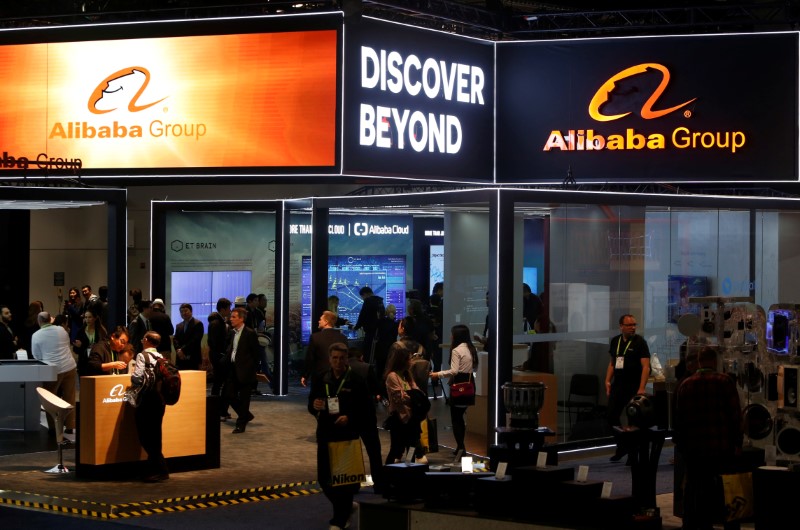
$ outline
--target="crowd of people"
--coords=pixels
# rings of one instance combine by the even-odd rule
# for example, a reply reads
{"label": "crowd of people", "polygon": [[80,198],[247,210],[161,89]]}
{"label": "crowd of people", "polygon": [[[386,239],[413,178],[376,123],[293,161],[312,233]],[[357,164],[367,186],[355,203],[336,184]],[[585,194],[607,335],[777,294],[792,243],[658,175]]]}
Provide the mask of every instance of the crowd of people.
{"label": "crowd of people", "polygon": [[[384,488],[382,466],[409,458],[425,463],[425,450],[420,439],[422,425],[419,416],[412,413],[412,394],[422,391],[426,399],[430,380],[471,378],[478,362],[467,326],[457,326],[452,329],[450,369],[441,371],[442,313],[442,285],[435,286],[429,308],[416,298],[409,298],[404,318],[397,320],[397,310],[367,288],[362,289],[363,306],[356,323],[348,322],[338,316],[336,300],[330,300],[330,310],[319,315],[318,328],[310,337],[299,382],[309,389],[309,410],[318,420],[320,483],[335,507],[331,525],[345,528],[353,496],[344,488],[331,488],[326,443],[348,437],[360,438],[366,448],[376,491]],[[245,433],[254,416],[250,410],[251,395],[258,392],[259,372],[268,380],[270,375],[265,346],[259,339],[266,333],[266,296],[253,293],[231,300],[220,297],[206,324],[194,317],[192,304],[179,305],[180,321],[173,324],[162,299],[145,300],[140,289],[131,289],[127,323],[108,329],[106,287],[96,296],[88,284],[79,289],[70,289],[62,310],[55,315],[45,311],[42,301],[32,302],[23,330],[13,331],[11,309],[0,305],[0,346],[3,357],[14,358],[18,350],[57,367],[58,379],[43,386],[74,406],[81,376],[130,374],[133,387],[146,384],[148,370],[162,357],[172,360],[180,370],[208,369],[210,364],[212,395],[219,396],[221,423],[236,417],[232,434]],[[166,408],[157,391],[145,391],[134,412],[140,443],[147,454],[143,477],[147,481],[168,480],[169,472],[162,451],[161,425]],[[384,405],[391,444],[383,459],[378,432],[377,407]],[[450,406],[458,450],[464,450],[464,406]],[[363,330],[363,341],[349,343],[339,327],[346,325]],[[76,433],[74,414],[65,421],[65,433]],[[207,364],[204,364],[202,341],[207,331]]]}
{"label": "crowd of people", "polygon": [[[383,300],[367,287],[361,289],[362,306],[355,324],[337,316],[338,297],[329,298],[328,309],[319,318],[317,332],[311,333],[299,382],[309,388],[308,411],[317,418],[318,479],[325,494],[334,506],[330,529],[348,527],[353,495],[358,489],[357,485],[334,487],[331,481],[329,444],[340,440],[360,438],[367,453],[375,491],[379,494],[386,486],[383,471],[385,465],[408,461],[427,463],[426,450],[421,441],[422,424],[427,421],[427,415],[419,413],[418,400],[429,400],[428,388],[430,383],[434,400],[438,397],[436,384],[446,379],[450,382],[473,381],[479,358],[469,328],[464,325],[456,325],[450,331],[449,369],[442,370],[443,315],[442,311],[443,285],[437,282],[433,287],[427,308],[414,293],[408,293],[405,316],[397,320],[397,309],[392,303],[384,306]],[[449,402],[456,446],[453,454],[465,453],[466,429],[465,415],[468,405]],[[383,459],[378,435],[377,408],[383,406],[386,419],[382,426],[389,431],[390,445]],[[363,330],[362,340],[349,341],[340,328],[347,325]]]}

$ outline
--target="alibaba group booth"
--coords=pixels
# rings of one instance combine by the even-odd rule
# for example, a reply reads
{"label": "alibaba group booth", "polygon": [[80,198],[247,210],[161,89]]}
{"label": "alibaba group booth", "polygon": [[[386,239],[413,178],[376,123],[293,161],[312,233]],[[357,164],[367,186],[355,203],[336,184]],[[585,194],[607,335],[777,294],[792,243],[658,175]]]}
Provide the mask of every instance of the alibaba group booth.
{"label": "alibaba group booth", "polygon": [[[794,246],[796,201],[634,193],[605,194],[569,188],[572,183],[646,184],[798,182],[798,36],[797,32],[494,43],[364,18],[348,21],[329,15],[147,25],[152,30],[144,39],[134,26],[93,29],[92,40],[72,29],[31,50],[47,69],[18,69],[29,86],[46,86],[39,120],[29,119],[30,109],[8,106],[9,120],[32,126],[0,138],[15,161],[43,143],[49,156],[81,161],[82,178],[134,186],[134,177],[175,187],[175,198],[196,182],[229,188],[232,183],[293,184],[292,197],[151,201],[152,292],[163,294],[172,313],[188,297],[184,287],[204,283],[202,306],[209,311],[217,296],[233,297],[249,292],[270,292],[278,392],[287,393],[290,365],[332,293],[328,272],[369,273],[402,317],[407,289],[430,292],[435,254],[442,257],[444,332],[460,322],[475,332],[489,329],[490,347],[482,367],[479,404],[468,412],[468,425],[494,445],[508,415],[501,393],[527,355],[538,354],[536,382],[547,381],[543,419],[557,443],[609,443],[602,411],[607,397],[599,390],[589,416],[557,410],[557,401],[568,401],[571,376],[581,374],[604,378],[609,345],[621,313],[636,313],[643,333],[664,366],[677,359],[681,338],[672,319],[671,277],[706,278],[710,293],[753,297],[764,307],[800,293],[790,261],[777,250]],[[141,460],[127,407],[119,398],[128,378],[109,376],[82,380],[79,472],[94,473]],[[188,373],[181,403],[166,410],[164,450],[171,467],[218,464],[219,424],[205,398],[204,384]],[[294,199],[316,184],[365,184],[420,185],[422,193]],[[522,326],[522,281],[543,297],[552,326],[532,334]],[[74,94],[80,105],[69,105],[46,94]],[[38,170],[11,168],[8,177],[29,177]],[[68,61],[83,61],[83,76],[73,76]],[[556,190],[516,189],[542,184],[565,185]],[[184,82],[198,72],[216,83]],[[424,190],[431,183],[472,189]],[[135,101],[112,101],[133,92]],[[128,82],[133,90],[113,90]]]}

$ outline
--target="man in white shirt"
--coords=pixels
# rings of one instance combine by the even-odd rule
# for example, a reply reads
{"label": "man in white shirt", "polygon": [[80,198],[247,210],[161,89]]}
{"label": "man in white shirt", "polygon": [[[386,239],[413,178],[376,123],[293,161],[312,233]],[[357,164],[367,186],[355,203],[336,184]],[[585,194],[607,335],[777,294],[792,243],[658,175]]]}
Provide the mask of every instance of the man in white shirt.
{"label": "man in white shirt", "polygon": [[[74,406],[76,402],[75,398],[77,374],[77,366],[71,350],[69,335],[63,327],[52,325],[51,315],[47,312],[40,312],[37,317],[39,328],[33,335],[31,341],[31,351],[35,358],[57,368],[57,381],[43,382],[42,386],[65,401]],[[73,435],[75,427],[75,413],[69,413],[65,420],[65,432]],[[55,426],[52,418],[47,414],[48,427],[50,432],[55,433]]]}

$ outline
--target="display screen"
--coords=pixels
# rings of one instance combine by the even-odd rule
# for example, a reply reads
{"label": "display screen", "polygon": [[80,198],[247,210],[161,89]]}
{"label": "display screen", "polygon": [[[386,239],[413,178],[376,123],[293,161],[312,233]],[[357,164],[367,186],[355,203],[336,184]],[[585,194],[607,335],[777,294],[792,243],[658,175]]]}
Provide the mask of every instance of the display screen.
{"label": "display screen", "polygon": [[798,33],[787,33],[587,39],[497,43],[497,131],[496,174],[498,183],[562,181],[570,177],[576,181],[629,182],[798,181]]}
{"label": "display screen", "polygon": [[[396,318],[400,321],[404,316],[406,284],[406,255],[366,256],[348,255],[350,256],[329,256],[328,267],[328,296],[335,295],[339,298],[338,317],[345,319],[355,326],[363,302],[359,294],[361,288],[367,286],[371,288],[374,294],[382,298],[385,307],[392,303],[397,309]],[[311,333],[312,321],[315,325],[320,315],[311,316],[311,256],[302,256],[302,293],[301,342],[307,343]],[[356,338],[358,333],[349,327],[344,327],[340,330],[349,338]]]}
{"label": "display screen", "polygon": [[218,299],[224,297],[233,302],[237,296],[242,296],[251,293],[252,271],[189,271],[185,272],[171,272],[171,291],[169,313],[174,324],[181,321],[179,308],[181,304],[188,303],[192,305],[193,317],[203,323],[207,331],[209,313],[216,311],[216,304]]}
{"label": "display screen", "polygon": [[790,348],[791,330],[796,327],[796,312],[788,309],[769,310],[767,318],[766,334],[767,350],[775,354],[782,355],[787,355],[791,353]]}
{"label": "display screen", "polygon": [[[151,174],[179,174],[182,168],[215,168],[236,173],[236,168],[287,170],[294,168],[337,168],[338,47],[340,33],[335,29],[318,30],[160,37],[12,45],[0,45],[0,74],[9,81],[0,86],[0,145],[4,154],[3,170],[20,173],[59,169],[90,176],[104,170],[145,169]],[[42,165],[52,159],[59,161],[60,166]]]}
{"label": "display screen", "polygon": [[429,250],[429,287],[428,291],[432,293],[433,286],[438,282],[444,282],[444,245],[430,245]]}
{"label": "display screen", "polygon": [[708,281],[706,276],[694,276],[670,275],[668,278],[668,321],[676,324],[681,316],[688,313],[700,315],[702,304],[690,303],[688,298],[695,297],[701,297],[708,296]]}

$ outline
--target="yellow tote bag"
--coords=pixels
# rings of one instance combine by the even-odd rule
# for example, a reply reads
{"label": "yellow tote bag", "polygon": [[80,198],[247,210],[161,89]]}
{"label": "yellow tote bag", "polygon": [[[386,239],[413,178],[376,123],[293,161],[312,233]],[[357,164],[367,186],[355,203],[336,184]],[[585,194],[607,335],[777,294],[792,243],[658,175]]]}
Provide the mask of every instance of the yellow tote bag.
{"label": "yellow tote bag", "polygon": [[328,447],[331,470],[331,482],[332,486],[339,486],[363,483],[366,478],[360,439],[333,442],[329,442]]}
{"label": "yellow tote bag", "polygon": [[747,473],[725,474],[721,475],[724,493],[725,509],[725,521],[734,521],[747,518],[753,516],[753,503],[754,499],[752,477],[752,473],[746,472]]}

